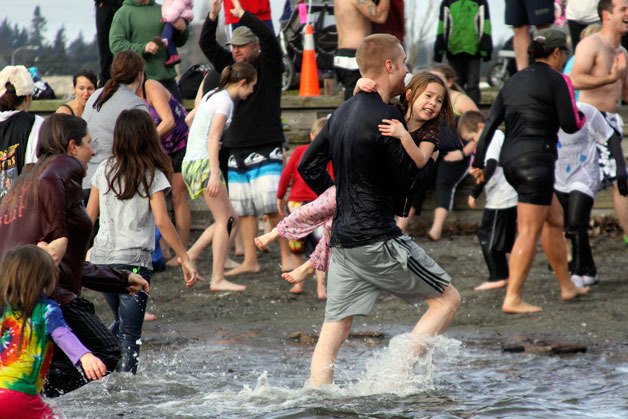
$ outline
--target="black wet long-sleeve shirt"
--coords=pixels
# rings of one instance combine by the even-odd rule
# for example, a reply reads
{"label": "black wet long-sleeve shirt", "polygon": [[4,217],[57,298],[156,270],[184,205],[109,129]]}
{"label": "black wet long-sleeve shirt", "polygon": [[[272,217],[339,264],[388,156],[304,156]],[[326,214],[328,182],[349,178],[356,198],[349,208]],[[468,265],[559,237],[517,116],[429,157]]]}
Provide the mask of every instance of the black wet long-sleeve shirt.
{"label": "black wet long-sleeve shirt", "polygon": [[505,139],[500,156],[500,164],[504,165],[513,159],[529,153],[552,153],[556,159],[557,134],[560,128],[569,133],[575,132],[584,125],[585,118],[577,109],[574,98],[572,85],[568,77],[555,70],[546,63],[536,62],[527,68],[517,73],[504,86],[497,96],[492,106],[479,142],[474,160],[473,167],[483,168],[486,151],[495,131],[501,123],[505,122]]}
{"label": "black wet long-sleeve shirt", "polygon": [[[319,195],[334,183],[325,168],[331,159],[335,179],[337,208],[332,227],[331,246],[351,248],[399,237],[402,233],[395,223],[394,215],[406,215],[409,208],[411,191],[418,178],[419,170],[405,151],[398,139],[382,136],[377,127],[383,119],[394,119],[404,121],[403,115],[396,107],[384,103],[379,94],[362,92],[348,100],[334,112],[325,126],[303,155],[298,169],[305,182]],[[430,160],[428,168],[434,163]]]}

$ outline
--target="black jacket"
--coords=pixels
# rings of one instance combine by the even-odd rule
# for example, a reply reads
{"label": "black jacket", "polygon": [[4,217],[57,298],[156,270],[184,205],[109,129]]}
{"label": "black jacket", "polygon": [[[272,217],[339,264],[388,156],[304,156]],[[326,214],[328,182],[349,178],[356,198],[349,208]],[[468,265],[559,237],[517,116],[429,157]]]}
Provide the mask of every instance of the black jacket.
{"label": "black jacket", "polygon": [[[249,28],[259,38],[261,51],[259,57],[253,65],[256,69],[258,74],[257,83],[252,94],[244,101],[237,101],[235,107],[231,125],[223,134],[223,146],[230,148],[246,148],[285,143],[285,139],[281,123],[282,65],[282,52],[273,32],[266,24],[249,12],[245,12],[240,20],[241,24]],[[207,17],[202,28],[198,45],[219,74],[226,67],[234,63],[231,53],[217,43],[216,37],[217,21],[213,21]]]}
{"label": "black jacket", "polygon": [[486,151],[495,131],[501,123],[505,121],[505,139],[500,156],[499,164],[503,165],[516,158],[529,153],[550,153],[557,157],[556,146],[559,128],[568,133],[574,133],[584,125],[585,117],[577,110],[571,84],[568,78],[544,63],[537,62],[514,75],[504,86],[494,101],[478,144],[473,166],[483,168]]}
{"label": "black jacket", "polygon": [[395,107],[384,103],[378,93],[360,93],[344,103],[333,113],[328,122],[308,148],[303,156],[298,169],[305,182],[319,195],[334,183],[326,170],[327,163],[331,160],[333,166],[336,189],[336,201],[337,207],[332,228],[331,246],[351,248],[395,238],[403,234],[395,222],[395,215],[406,216],[409,209],[412,190],[415,185],[419,171],[400,143],[399,139],[381,136],[377,127],[383,119],[396,119],[404,122],[403,114]]}

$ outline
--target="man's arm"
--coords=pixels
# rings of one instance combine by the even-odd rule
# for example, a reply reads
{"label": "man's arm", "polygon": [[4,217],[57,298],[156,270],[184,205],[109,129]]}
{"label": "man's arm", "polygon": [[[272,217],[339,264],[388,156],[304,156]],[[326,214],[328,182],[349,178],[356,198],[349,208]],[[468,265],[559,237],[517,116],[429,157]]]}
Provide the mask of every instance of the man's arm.
{"label": "man's arm", "polygon": [[626,71],[626,59],[625,54],[621,54],[617,55],[614,61],[609,74],[596,76],[591,74],[595,64],[600,46],[594,37],[588,37],[581,41],[578,45],[576,49],[574,64],[570,75],[574,88],[580,90],[585,90],[597,88],[617,81]]}
{"label": "man's arm", "polygon": [[327,171],[327,166],[330,159],[329,124],[329,121],[314,140],[308,147],[303,156],[298,166],[298,171],[305,182],[317,195],[321,194],[335,183]]}
{"label": "man's arm", "polygon": [[[129,41],[131,37],[127,13],[123,14],[119,11],[114,16],[110,29],[109,36],[109,45],[112,53],[115,54],[121,51],[132,51],[143,57],[145,53],[154,53],[156,52],[156,45],[152,45],[152,50],[148,52],[146,49],[148,44],[155,44],[151,42],[147,44],[143,43],[133,43]],[[150,52],[154,49],[155,52]]]}
{"label": "man's arm", "polygon": [[221,6],[221,0],[212,0],[211,5],[211,9],[203,25],[199,39],[199,45],[203,53],[212,64],[218,73],[221,73],[223,69],[234,62],[234,61],[229,51],[219,45],[218,44],[216,38],[217,21]]}
{"label": "man's arm", "polygon": [[504,119],[505,112],[501,90],[494,101],[490,111],[476,149],[476,154],[472,166],[480,169],[484,168],[484,162],[486,153],[494,135],[495,131]]}
{"label": "man's arm", "polygon": [[380,0],[377,4],[371,0],[353,0],[356,8],[361,14],[371,21],[375,23],[382,24],[386,22],[390,8],[390,0]]}

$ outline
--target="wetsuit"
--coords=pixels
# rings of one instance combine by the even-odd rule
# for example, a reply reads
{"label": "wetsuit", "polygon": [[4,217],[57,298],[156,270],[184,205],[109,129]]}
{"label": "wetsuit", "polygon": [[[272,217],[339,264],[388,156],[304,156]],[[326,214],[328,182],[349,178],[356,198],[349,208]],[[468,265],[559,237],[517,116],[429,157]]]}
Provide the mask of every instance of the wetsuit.
{"label": "wetsuit", "polygon": [[519,202],[537,205],[550,205],[553,196],[554,176],[554,165],[556,158],[557,131],[561,128],[568,133],[573,133],[583,126],[585,118],[576,108],[571,82],[568,78],[543,62],[536,62],[529,67],[519,72],[505,84],[493,103],[476,151],[473,167],[483,168],[487,149],[497,127],[504,121],[506,128],[506,139],[503,145],[499,160],[504,169],[505,178],[517,190]]}

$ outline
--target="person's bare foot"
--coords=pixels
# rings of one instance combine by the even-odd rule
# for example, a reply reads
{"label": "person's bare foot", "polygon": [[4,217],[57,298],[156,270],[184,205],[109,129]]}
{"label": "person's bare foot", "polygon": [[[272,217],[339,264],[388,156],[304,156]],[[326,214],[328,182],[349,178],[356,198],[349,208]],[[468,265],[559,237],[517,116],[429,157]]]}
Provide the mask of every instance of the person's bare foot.
{"label": "person's bare foot", "polygon": [[144,319],[144,321],[153,321],[157,320],[157,316],[155,314],[147,312],[145,312]]}
{"label": "person's bare foot", "polygon": [[181,265],[182,263],[181,259],[180,258],[175,256],[175,257],[170,258],[166,263],[165,265],[168,267],[177,267]]}
{"label": "person's bare foot", "polygon": [[306,263],[296,268],[291,271],[282,273],[281,275],[283,279],[293,284],[298,284],[300,283],[309,277],[316,271],[310,265]]}
{"label": "person's bare foot", "polygon": [[246,286],[233,283],[227,280],[223,279],[219,281],[212,281],[210,284],[210,292],[233,291],[240,292],[246,290]]}
{"label": "person's bare foot", "polygon": [[288,292],[294,294],[301,294],[303,291],[303,284],[302,282],[298,282],[300,283],[296,283],[293,287],[292,286]]}
{"label": "person's bare foot", "polygon": [[487,281],[475,287],[474,288],[475,291],[480,291],[496,289],[503,288],[507,285],[507,280],[500,280],[496,281]]}
{"label": "person's bare foot", "polygon": [[581,297],[589,293],[590,288],[588,287],[574,287],[573,289],[567,290],[561,290],[561,299],[564,301],[568,301]]}
{"label": "person's bare foot", "polygon": [[240,266],[240,263],[230,258],[227,258],[225,262],[224,267],[226,269],[234,269]]}
{"label": "person's bare foot", "polygon": [[269,232],[261,235],[255,238],[254,241],[259,250],[265,250],[268,245],[270,243],[278,238],[278,233],[276,229],[274,229]]}
{"label": "person's bare foot", "polygon": [[509,300],[505,300],[502,306],[502,312],[509,314],[523,314],[534,313],[543,311],[542,307],[535,306],[526,302],[519,298],[518,300],[514,300],[510,301]]}
{"label": "person's bare foot", "polygon": [[251,265],[247,265],[241,264],[237,267],[232,269],[225,272],[224,275],[227,276],[231,276],[238,275],[244,273],[257,273],[261,270],[259,264]]}
{"label": "person's bare foot", "polygon": [[439,241],[440,239],[440,235],[438,235],[438,236],[434,234],[430,231],[426,234],[426,236],[430,241],[435,242]]}

